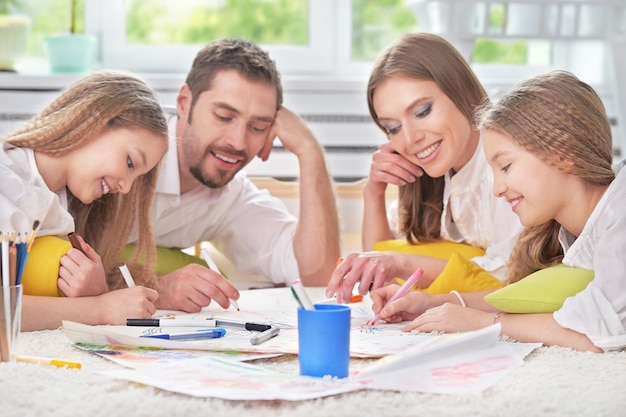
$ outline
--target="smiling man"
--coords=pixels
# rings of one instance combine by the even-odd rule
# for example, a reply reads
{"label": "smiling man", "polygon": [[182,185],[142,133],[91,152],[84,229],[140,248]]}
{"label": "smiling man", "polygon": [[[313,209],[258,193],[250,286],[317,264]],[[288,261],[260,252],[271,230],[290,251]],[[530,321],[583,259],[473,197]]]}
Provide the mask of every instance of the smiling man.
{"label": "smiling man", "polygon": [[[304,121],[283,105],[281,79],[275,65],[266,52],[252,42],[238,39],[223,39],[210,44],[199,52],[177,98],[176,115],[170,118],[170,148],[163,161],[152,214],[154,232],[157,245],[172,248],[186,248],[202,241],[212,241],[241,271],[262,275],[276,283],[287,283],[299,278],[308,286],[326,286],[339,254],[339,232],[336,203],[322,148]],[[217,273],[197,264],[190,264],[160,277],[158,308],[196,312],[214,300],[225,308],[240,296],[235,287]],[[291,215],[281,201],[258,189],[240,172],[256,155],[265,161],[269,156],[274,138],[278,138],[286,150],[298,157],[300,172],[300,206],[299,219]]]}

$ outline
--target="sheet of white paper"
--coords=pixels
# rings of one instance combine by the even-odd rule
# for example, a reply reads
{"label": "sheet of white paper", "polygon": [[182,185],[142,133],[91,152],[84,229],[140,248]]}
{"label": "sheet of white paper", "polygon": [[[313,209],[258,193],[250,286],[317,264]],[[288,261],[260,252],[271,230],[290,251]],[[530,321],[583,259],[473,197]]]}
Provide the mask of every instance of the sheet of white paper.
{"label": "sheet of white paper", "polygon": [[477,331],[442,335],[402,352],[384,357],[368,367],[355,371],[352,376],[371,388],[444,393],[480,392],[492,385],[510,371],[523,363],[523,358],[542,344],[536,343],[515,343],[499,342],[499,336],[501,327],[499,323]]}
{"label": "sheet of white paper", "polygon": [[539,344],[516,344],[501,342],[493,338],[495,329],[460,334],[456,337],[434,336],[420,348],[411,349],[409,356],[404,353],[388,357],[373,365],[368,372],[353,372],[350,377],[342,380],[307,377],[277,373],[254,365],[239,363],[223,358],[207,357],[185,360],[140,370],[105,371],[107,375],[158,387],[165,390],[201,397],[215,397],[234,400],[266,400],[275,399],[295,401],[320,397],[364,389],[384,389],[444,394],[480,392],[492,385],[523,362],[523,358]]}
{"label": "sheet of white paper", "polygon": [[[236,351],[250,353],[289,354],[298,354],[297,313],[298,305],[287,288],[279,288],[250,291],[242,291],[239,303],[241,311],[232,309],[226,310],[211,306],[196,314],[191,314],[173,311],[158,311],[154,318],[175,317],[187,320],[202,320],[212,317],[225,320],[243,322],[267,323],[281,328],[280,335],[260,345],[251,345],[250,340],[254,332],[228,326],[226,336],[221,338],[189,341],[176,341],[160,339],[141,338],[140,336],[168,331],[164,328],[124,326],[89,326],[67,321],[63,323],[65,335],[75,343],[129,346],[154,347],[173,349],[191,349],[217,351]],[[352,304],[351,353],[352,357],[380,357],[405,350],[432,337],[428,335],[407,333],[401,331],[402,324],[387,324],[381,321],[375,326],[365,326],[366,322],[374,316],[371,312],[371,300],[365,296],[362,302]],[[309,291],[313,300],[320,299],[323,294],[323,289],[316,288]]]}
{"label": "sheet of white paper", "polygon": [[358,384],[348,379],[337,380],[289,375],[270,371],[258,366],[212,357],[203,357],[141,370],[101,371],[106,375],[154,386],[165,390],[198,397],[213,397],[231,400],[269,400],[278,399],[295,401],[322,397],[362,389]]}
{"label": "sheet of white paper", "polygon": [[[91,326],[64,320],[63,325],[64,334],[73,342],[86,344],[149,347],[172,349],[189,349],[215,351],[234,351],[250,353],[298,354],[298,337],[296,328],[282,328],[279,335],[259,345],[252,345],[250,339],[256,332],[229,327],[225,336],[217,339],[202,339],[181,341],[141,337],[171,331],[172,328],[123,326]],[[379,357],[403,351],[412,347],[419,345],[433,337],[432,335],[402,332],[400,324],[391,324],[379,323],[373,327],[364,325],[364,319],[354,319],[351,329],[350,339],[350,349],[352,357]]]}
{"label": "sheet of white paper", "polygon": [[[323,379],[281,374],[261,367],[211,355],[188,359],[178,353],[172,353],[172,359],[137,370],[126,369],[105,372],[111,376],[151,385],[167,390],[195,396],[206,396],[242,400],[267,399],[302,400],[362,389],[384,389],[441,393],[461,393],[480,392],[522,363],[524,357],[539,344],[511,344],[498,341],[499,325],[474,332],[438,336],[401,332],[401,324],[380,323],[375,326],[364,325],[372,316],[368,296],[363,302],[352,305],[351,355],[363,357],[385,357],[368,369],[362,368],[344,380]],[[88,326],[71,322],[63,322],[65,335],[74,342],[101,345],[142,346],[189,350],[251,352],[273,354],[298,352],[297,323],[297,304],[287,288],[242,292],[239,302],[242,311],[224,310],[218,307],[205,308],[200,314],[160,311],[157,316],[172,315],[186,319],[220,318],[225,320],[263,322],[281,327],[280,335],[260,345],[251,345],[250,339],[252,332],[237,328],[228,328],[226,336],[216,339],[185,341],[145,338],[138,336],[168,331],[172,328],[119,326]],[[321,288],[316,294],[310,294],[312,300],[321,300],[324,292]]]}
{"label": "sheet of white paper", "polygon": [[[212,318],[242,322],[266,323],[282,328],[279,335],[259,345],[251,345],[250,338],[256,333],[228,326],[226,336],[216,339],[177,341],[145,338],[139,336],[168,331],[167,328],[123,326],[89,326],[71,322],[63,322],[65,335],[73,342],[88,344],[154,347],[170,349],[190,349],[216,351],[235,351],[249,353],[298,354],[297,317],[298,305],[288,288],[241,291],[239,302],[241,311],[210,306],[195,314],[172,311],[158,311],[155,317],[175,317],[188,320]],[[350,342],[351,357],[380,357],[404,351],[432,339],[432,335],[402,332],[403,324],[390,324],[380,321],[374,327],[365,324],[371,317],[371,300],[367,295],[362,302],[350,304],[352,311]],[[312,300],[320,300],[323,296],[323,288],[308,289]]]}
{"label": "sheet of white paper", "polygon": [[538,346],[529,344],[525,345],[526,353],[506,342],[499,342],[495,345],[467,351],[462,354],[450,357],[440,356],[435,356],[423,362],[418,359],[413,365],[387,372],[383,372],[371,377],[363,377],[359,378],[368,388],[448,394],[480,393],[497,382],[514,369],[521,365],[525,356]]}

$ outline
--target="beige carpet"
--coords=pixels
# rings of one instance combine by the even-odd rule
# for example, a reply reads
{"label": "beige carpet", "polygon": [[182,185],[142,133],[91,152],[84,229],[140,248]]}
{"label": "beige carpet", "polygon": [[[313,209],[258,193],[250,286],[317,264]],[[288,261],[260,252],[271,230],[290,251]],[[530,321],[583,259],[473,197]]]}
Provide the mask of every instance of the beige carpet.
{"label": "beige carpet", "polygon": [[[388,391],[364,391],[302,402],[270,401],[239,402],[208,398],[193,398],[119,380],[110,379],[93,372],[108,369],[115,369],[119,366],[100,357],[82,351],[72,346],[60,330],[21,333],[18,345],[18,353],[80,361],[84,367],[79,370],[58,369],[53,367],[22,363],[0,363],[0,417],[23,416],[144,416],[148,417],[169,416],[248,416],[252,417],[365,416],[504,416],[509,417],[564,416],[615,417],[626,416],[626,351],[603,354],[578,353],[565,348],[541,348],[528,356],[523,366],[515,370],[497,384],[480,395],[442,395],[403,393]],[[288,357],[257,361],[256,364],[285,372],[298,373],[297,357]],[[351,367],[364,365],[367,360],[353,360]]]}

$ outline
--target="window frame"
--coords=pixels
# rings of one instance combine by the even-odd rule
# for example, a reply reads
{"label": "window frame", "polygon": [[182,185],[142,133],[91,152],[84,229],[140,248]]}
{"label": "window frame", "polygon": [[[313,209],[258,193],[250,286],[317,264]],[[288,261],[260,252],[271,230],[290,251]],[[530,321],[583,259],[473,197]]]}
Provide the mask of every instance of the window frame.
{"label": "window frame", "polygon": [[[100,41],[100,60],[103,66],[124,69],[131,71],[155,73],[161,72],[170,73],[184,73],[188,71],[197,52],[204,45],[131,45],[126,43],[125,34],[126,17],[124,0],[85,0],[85,31],[98,37]],[[335,39],[335,25],[333,21],[328,22],[328,16],[334,16],[335,4],[334,0],[309,0],[309,44],[305,46],[262,45],[276,62],[282,73],[289,74],[307,74],[330,73],[333,68],[333,56],[328,51],[333,51],[333,39]]]}

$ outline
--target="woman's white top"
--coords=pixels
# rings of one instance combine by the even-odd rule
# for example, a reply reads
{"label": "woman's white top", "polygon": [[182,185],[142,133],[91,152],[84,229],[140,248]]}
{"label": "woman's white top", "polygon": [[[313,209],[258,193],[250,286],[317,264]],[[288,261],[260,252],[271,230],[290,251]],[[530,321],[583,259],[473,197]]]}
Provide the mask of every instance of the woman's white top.
{"label": "woman's white top", "polygon": [[626,346],[626,173],[625,160],[614,166],[618,174],[596,206],[578,238],[577,238],[562,227],[559,238],[565,253],[563,263],[567,265],[594,270],[594,278],[586,288],[575,296],[567,298],[562,308],[554,313],[554,318],[560,326],[585,334],[596,346],[605,350],[611,350]]}

